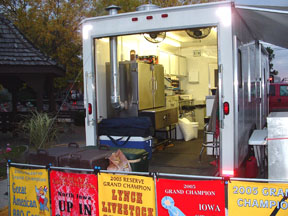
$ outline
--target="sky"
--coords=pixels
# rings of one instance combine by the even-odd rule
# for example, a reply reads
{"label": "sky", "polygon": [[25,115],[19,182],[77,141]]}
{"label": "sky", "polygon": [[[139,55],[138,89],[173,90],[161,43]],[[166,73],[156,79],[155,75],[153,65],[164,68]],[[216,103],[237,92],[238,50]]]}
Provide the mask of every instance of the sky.
{"label": "sky", "polygon": [[[273,68],[279,72],[278,76],[282,77],[280,78],[288,77],[288,49],[271,45],[266,45],[271,47],[274,51],[275,57],[272,62],[273,64]],[[260,6],[264,5],[265,6],[271,6],[273,7],[278,6],[288,8],[288,0],[234,0],[236,3],[241,5]]]}
{"label": "sky", "polygon": [[288,50],[280,47],[276,47],[275,49],[274,47],[275,59],[271,62],[274,64],[273,68],[278,71],[279,71],[279,76],[283,78],[286,77],[288,77]]}
{"label": "sky", "polygon": [[246,5],[266,5],[275,6],[275,3],[276,1],[278,6],[283,6],[287,7],[288,5],[288,1],[286,0],[234,0],[236,3]]}
{"label": "sky", "polygon": [[288,77],[288,49],[287,49],[280,47],[265,43],[264,45],[265,47],[269,47],[273,49],[274,51],[275,57],[272,62],[273,64],[273,69],[277,70],[279,72],[278,76],[282,77],[280,78]]}

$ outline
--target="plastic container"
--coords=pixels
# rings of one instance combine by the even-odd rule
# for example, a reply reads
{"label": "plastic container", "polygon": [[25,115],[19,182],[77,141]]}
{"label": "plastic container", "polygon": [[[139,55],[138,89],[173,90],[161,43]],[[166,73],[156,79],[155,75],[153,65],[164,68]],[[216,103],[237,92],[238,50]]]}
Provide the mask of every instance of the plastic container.
{"label": "plastic container", "polygon": [[60,158],[63,156],[75,153],[82,150],[77,143],[69,143],[68,146],[63,146],[55,147],[47,149],[39,149],[35,152],[30,152],[27,159],[28,163],[32,164],[43,165],[47,165],[50,163],[54,166],[59,166],[60,164]]}
{"label": "plastic container", "polygon": [[124,148],[129,148],[142,149],[146,150],[149,154],[148,159],[151,159],[152,155],[152,138],[151,136],[147,137],[137,137],[117,136],[111,136],[101,135],[99,139],[100,143],[100,145],[106,145],[112,147],[116,147],[121,149]]}
{"label": "plastic container", "polygon": [[79,168],[92,169],[96,166],[100,166],[102,170],[106,170],[109,165],[109,159],[108,159],[114,151],[114,150],[107,149],[103,149],[91,148],[83,147],[85,148],[80,148],[83,150],[73,153],[62,156],[59,158],[59,162],[60,166],[67,167]]}
{"label": "plastic container", "polygon": [[[149,154],[146,150],[142,149],[128,148],[119,148],[101,145],[100,148],[100,149],[104,149],[109,150],[112,152],[111,154],[119,149],[121,150],[129,162],[131,167],[132,171],[137,172],[148,172],[149,165],[149,161],[148,158]],[[82,149],[88,150],[92,150],[97,149],[98,151],[98,147],[96,146],[87,146]],[[107,168],[107,164],[105,167],[102,168],[106,169]]]}
{"label": "plastic container", "polygon": [[192,122],[190,121],[186,118],[181,118],[183,119],[179,119],[179,125],[183,135],[185,141],[189,141],[189,140],[198,138],[198,131],[199,123],[197,122]]}
{"label": "plastic container", "polygon": [[193,133],[195,139],[199,138],[198,137],[198,133],[199,123],[197,122],[191,122],[192,133]]}
{"label": "plastic container", "polygon": [[128,160],[132,169],[132,171],[139,172],[148,172],[149,163],[148,158],[148,152],[143,149],[136,149],[126,148],[122,148],[121,150]]}
{"label": "plastic container", "polygon": [[245,177],[248,178],[256,178],[258,174],[258,170],[257,161],[255,157],[253,156],[251,156],[246,162]]}
{"label": "plastic container", "polygon": [[176,140],[183,140],[184,138],[183,134],[180,127],[178,123],[176,125]]}

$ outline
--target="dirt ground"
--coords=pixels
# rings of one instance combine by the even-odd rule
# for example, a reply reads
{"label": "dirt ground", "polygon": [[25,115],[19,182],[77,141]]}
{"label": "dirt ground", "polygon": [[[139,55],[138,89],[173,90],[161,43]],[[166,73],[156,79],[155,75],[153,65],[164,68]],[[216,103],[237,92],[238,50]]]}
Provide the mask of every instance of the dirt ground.
{"label": "dirt ground", "polygon": [[0,216],[8,216],[8,207],[4,207],[6,208],[0,209]]}
{"label": "dirt ground", "polygon": [[[85,130],[84,126],[76,126],[72,124],[64,123],[59,126],[59,131],[57,137],[57,138],[53,144],[54,145],[62,145],[67,144],[70,142],[76,142],[80,144],[84,144],[85,142]],[[21,132],[16,135],[10,132],[4,133],[0,132],[0,146],[1,148],[5,148],[8,143],[12,147],[18,145],[27,145],[29,146],[29,140],[28,136]],[[33,148],[33,146],[30,146],[31,147]]]}
{"label": "dirt ground", "polygon": [[[77,143],[80,145],[85,145],[85,127],[83,126],[76,126],[72,124],[62,123],[59,128],[59,132],[58,133],[57,138],[54,143],[51,144],[57,146],[62,146],[67,145],[72,142]],[[29,138],[22,132],[17,133],[17,135],[14,134],[10,132],[4,133],[0,132],[0,150],[1,150],[5,151],[7,147],[13,149],[15,146],[24,145],[28,146],[29,150],[35,149],[34,146],[30,145],[29,142]],[[7,160],[2,158],[4,158],[1,154],[0,157],[0,180],[6,178],[6,168]],[[13,163],[14,162],[25,162],[25,156],[21,156],[20,160],[17,156],[17,161],[13,161],[13,158],[8,158],[11,159]]]}

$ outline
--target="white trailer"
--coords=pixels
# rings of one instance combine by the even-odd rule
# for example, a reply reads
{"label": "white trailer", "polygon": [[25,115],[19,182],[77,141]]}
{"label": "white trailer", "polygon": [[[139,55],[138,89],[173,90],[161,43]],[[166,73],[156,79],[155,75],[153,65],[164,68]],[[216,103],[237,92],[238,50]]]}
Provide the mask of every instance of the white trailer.
{"label": "white trailer", "polygon": [[[97,122],[103,118],[109,117],[108,108],[110,102],[107,97],[106,74],[107,61],[112,67],[112,75],[113,81],[111,101],[116,108],[128,106],[119,100],[118,74],[119,62],[124,62],[130,59],[131,50],[143,58],[150,55],[159,57],[159,61],[164,67],[166,75],[176,76],[183,81],[187,91],[199,100],[210,94],[210,89],[218,86],[219,98],[220,150],[220,175],[233,175],[247,156],[248,150],[248,140],[254,128],[260,129],[264,127],[268,113],[267,93],[269,73],[269,64],[266,51],[259,41],[267,38],[266,42],[275,42],[274,44],[288,47],[287,40],[277,40],[268,31],[260,32],[267,27],[253,26],[259,24],[266,26],[261,19],[269,16],[287,18],[287,14],[271,9],[252,8],[235,5],[233,1],[220,2],[167,8],[156,8],[147,5],[139,11],[127,13],[118,14],[115,7],[110,8],[110,15],[106,16],[85,19],[82,23],[83,41],[84,90],[85,94],[84,101],[87,110],[86,115],[86,145],[97,145]],[[157,43],[148,43],[145,39],[146,34],[151,40],[155,39]],[[208,67],[218,69],[218,73],[210,73]],[[209,67],[203,66],[202,62],[206,62]],[[272,22],[272,27],[277,24]],[[161,35],[164,31],[165,36]]]}

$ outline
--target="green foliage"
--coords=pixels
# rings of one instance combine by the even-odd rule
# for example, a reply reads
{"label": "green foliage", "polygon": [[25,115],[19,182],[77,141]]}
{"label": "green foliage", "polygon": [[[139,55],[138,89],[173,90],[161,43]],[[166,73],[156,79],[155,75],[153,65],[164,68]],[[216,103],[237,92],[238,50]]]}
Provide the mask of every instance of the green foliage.
{"label": "green foliage", "polygon": [[164,0],[132,0],[126,1],[128,0],[100,0],[96,1],[93,1],[91,8],[94,8],[91,11],[90,15],[93,16],[101,16],[106,15],[109,13],[104,9],[107,7],[111,5],[116,5],[120,7],[122,9],[118,12],[120,13],[136,11],[136,8],[141,5],[151,3],[159,6],[164,8],[165,7],[179,6],[192,4],[203,3],[221,1],[223,0],[168,0],[162,1]]}
{"label": "green foliage", "polygon": [[28,151],[28,146],[22,145],[18,145],[20,146],[14,146],[10,148],[10,151],[6,151],[6,150],[4,147],[0,148],[0,180],[7,177],[7,169],[6,165],[9,159],[10,160],[13,162],[20,163],[25,163]]}
{"label": "green foliage", "polygon": [[278,73],[278,71],[273,69],[273,65],[274,66],[272,62],[275,57],[274,50],[270,47],[266,47],[266,51],[268,52],[269,66],[270,70],[270,74],[275,75],[279,74]]}
{"label": "green foliage", "polygon": [[11,147],[11,151],[7,152],[6,152],[5,148],[2,148],[1,152],[0,150],[0,162],[4,161],[7,162],[10,160],[13,162],[25,162],[25,156],[21,155],[27,151],[28,153],[28,147],[24,145],[18,145],[20,146],[15,146]]}
{"label": "green foliage", "polygon": [[22,126],[24,130],[28,133],[30,144],[34,145],[36,149],[45,148],[49,147],[49,146],[56,138],[57,133],[57,129],[54,123],[54,118],[50,117],[47,113],[44,113],[32,112],[30,117],[25,120],[22,122]]}
{"label": "green foliage", "polygon": [[[161,7],[167,7],[191,4],[213,2],[218,0],[145,0],[59,0],[0,0],[0,11],[17,26],[20,31],[39,49],[53,59],[66,68],[66,76],[55,80],[56,88],[64,89],[67,85],[67,80],[74,80],[79,73],[82,73],[82,58],[81,60],[82,43],[80,31],[80,22],[86,17],[107,15],[108,13],[105,8],[113,4],[121,7],[119,13],[135,11],[139,5],[146,4],[150,2]],[[83,75],[78,77],[82,82]]]}
{"label": "green foliage", "polygon": [[116,5],[120,7],[121,8],[119,12],[120,13],[135,11],[137,6],[138,7],[141,4],[139,0],[128,0],[130,1],[124,0],[100,0],[96,1],[93,1],[92,5],[91,6],[93,9],[90,14],[92,16],[101,16],[106,15],[109,13],[104,9],[107,7],[111,5]]}
{"label": "green foliage", "polygon": [[49,0],[2,0],[0,6],[7,18],[11,20],[26,37],[39,49],[53,59],[66,68],[66,77],[57,80],[57,87],[61,88],[67,85],[66,80],[69,79],[74,79],[78,74],[82,72],[81,45],[82,47],[81,36],[79,30],[80,26],[79,25],[82,19],[88,15],[89,0],[57,0],[53,1]]}

